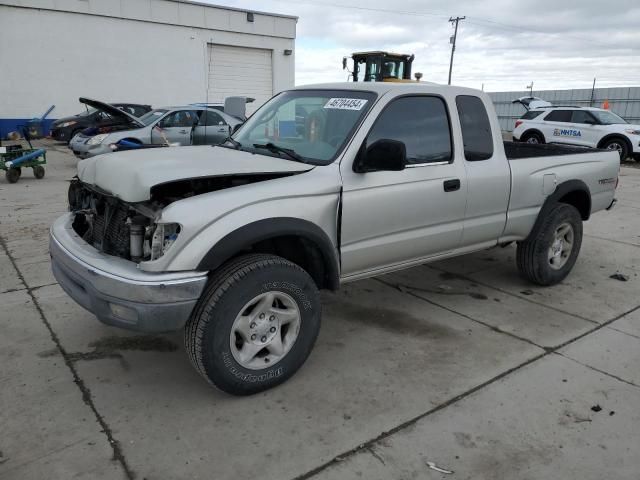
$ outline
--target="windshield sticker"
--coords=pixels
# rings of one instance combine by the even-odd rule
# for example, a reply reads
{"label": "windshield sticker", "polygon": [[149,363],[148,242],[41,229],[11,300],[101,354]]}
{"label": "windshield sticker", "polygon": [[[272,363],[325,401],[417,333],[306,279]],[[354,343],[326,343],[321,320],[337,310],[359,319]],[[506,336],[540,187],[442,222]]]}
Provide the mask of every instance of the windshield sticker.
{"label": "windshield sticker", "polygon": [[347,98],[330,98],[324,106],[323,109],[336,109],[351,110],[355,110],[359,111],[364,107],[367,102],[367,99]]}

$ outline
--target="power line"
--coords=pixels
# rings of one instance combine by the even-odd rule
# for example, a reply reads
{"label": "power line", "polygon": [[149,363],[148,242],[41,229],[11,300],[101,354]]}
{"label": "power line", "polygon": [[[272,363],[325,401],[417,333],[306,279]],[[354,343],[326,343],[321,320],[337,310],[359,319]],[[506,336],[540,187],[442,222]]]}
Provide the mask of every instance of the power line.
{"label": "power line", "polygon": [[451,52],[449,71],[448,80],[448,85],[451,85],[451,81],[453,61],[456,44],[457,37],[458,25],[459,21],[463,20],[467,17],[460,17],[458,16],[454,18],[452,17],[449,18],[449,22],[456,25],[455,26],[454,34],[450,41],[452,45]]}

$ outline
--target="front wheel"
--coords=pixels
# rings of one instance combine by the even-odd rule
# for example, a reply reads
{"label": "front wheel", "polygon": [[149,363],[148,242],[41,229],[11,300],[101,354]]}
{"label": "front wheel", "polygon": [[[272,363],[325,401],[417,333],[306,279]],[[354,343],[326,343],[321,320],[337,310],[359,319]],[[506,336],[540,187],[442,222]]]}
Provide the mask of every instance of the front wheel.
{"label": "front wheel", "polygon": [[530,236],[526,241],[518,243],[517,250],[517,263],[520,273],[528,280],[539,285],[547,286],[559,283],[568,275],[575,263],[580,250],[583,232],[581,216],[577,209],[571,205],[565,204],[558,204],[547,213],[541,225]]}
{"label": "front wheel", "polygon": [[271,255],[252,254],[239,257],[229,262],[213,275],[185,328],[185,343],[191,362],[202,376],[219,389],[234,395],[249,395],[271,388],[285,381],[301,367],[310,353],[319,332],[321,308],[318,290],[312,278],[302,268],[283,258]]}
{"label": "front wheel", "polygon": [[620,156],[620,160],[622,161],[626,160],[629,155],[629,149],[626,142],[621,139],[616,138],[609,140],[602,145],[603,149],[619,151],[618,152]]}

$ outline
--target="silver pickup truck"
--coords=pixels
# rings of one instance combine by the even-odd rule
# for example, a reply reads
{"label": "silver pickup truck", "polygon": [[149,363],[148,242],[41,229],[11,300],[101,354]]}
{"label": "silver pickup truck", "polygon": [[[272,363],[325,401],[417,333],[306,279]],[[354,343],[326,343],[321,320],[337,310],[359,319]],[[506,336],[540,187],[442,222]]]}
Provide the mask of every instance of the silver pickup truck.
{"label": "silver pickup truck", "polygon": [[112,153],[81,161],[69,189],[70,212],[59,218],[51,227],[50,246],[53,272],[66,293],[106,324],[144,332],[161,332],[184,329],[186,348],[194,366],[212,385],[238,396],[255,393],[285,381],[305,362],[319,333],[321,313],[319,289],[339,289],[339,284],[517,241],[517,267],[525,278],[538,285],[552,285],[563,280],[575,265],[582,241],[582,224],[592,213],[612,207],[619,173],[618,152],[579,149],[563,146],[504,143],[491,101],[484,93],[471,89],[415,83],[337,83],[302,87],[276,94],[221,146],[182,147]]}

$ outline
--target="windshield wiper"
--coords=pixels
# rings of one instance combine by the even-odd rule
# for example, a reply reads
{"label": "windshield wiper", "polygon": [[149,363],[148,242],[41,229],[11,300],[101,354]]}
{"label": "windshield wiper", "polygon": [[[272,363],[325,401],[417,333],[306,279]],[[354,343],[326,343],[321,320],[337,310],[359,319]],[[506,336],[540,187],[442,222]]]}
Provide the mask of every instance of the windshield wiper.
{"label": "windshield wiper", "polygon": [[309,163],[292,149],[286,148],[276,145],[271,142],[264,144],[260,144],[254,143],[253,145],[255,148],[268,150],[274,153],[284,153],[292,159],[299,162],[304,163]]}

